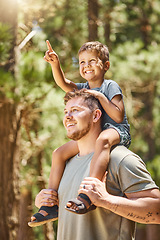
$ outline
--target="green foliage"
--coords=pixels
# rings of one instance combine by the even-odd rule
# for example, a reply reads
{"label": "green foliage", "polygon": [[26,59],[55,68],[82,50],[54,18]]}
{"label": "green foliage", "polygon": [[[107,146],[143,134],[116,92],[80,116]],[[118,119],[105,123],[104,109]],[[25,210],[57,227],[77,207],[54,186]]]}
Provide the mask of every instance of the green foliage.
{"label": "green foliage", "polygon": [[[22,123],[21,134],[22,136],[20,149],[21,155],[21,186],[26,185],[32,190],[33,202],[33,213],[37,212],[37,209],[34,205],[34,199],[37,194],[41,189],[41,183],[43,179],[46,189],[48,185],[48,180],[51,167],[52,155],[52,151],[58,147],[66,142],[66,136],[62,121],[63,115],[63,109],[64,107],[63,102],[63,98],[64,92],[53,89],[42,99],[35,99],[34,91],[32,92],[33,98],[30,95],[29,101],[34,98],[35,104],[31,104],[29,108],[29,102],[26,103],[27,108],[24,112],[25,116]],[[34,228],[36,239],[43,239],[42,228],[41,226],[38,230]],[[40,161],[41,160],[42,168],[41,177],[40,175],[39,167]],[[56,221],[54,224],[54,229],[58,228]],[[40,151],[42,155],[40,160],[39,157]]]}
{"label": "green foliage", "polygon": [[[0,71],[0,95],[4,95],[6,97],[10,99],[10,98],[14,98],[15,96],[14,91],[16,84],[15,80],[13,76],[10,72],[6,72],[5,70],[1,68]],[[16,98],[15,99],[16,101]]]}
{"label": "green foliage", "polygon": [[[41,88],[44,83],[44,79],[45,63],[43,59],[43,55],[40,53],[38,53],[31,51],[30,52],[22,54],[21,57],[21,62],[18,80],[18,83],[21,88],[22,85],[21,91],[21,95],[24,96],[30,95],[33,90],[34,92],[36,88],[39,88],[39,94],[44,91],[44,88]],[[22,84],[23,82],[23,86]]]}
{"label": "green foliage", "polygon": [[[50,0],[46,1],[42,0],[35,1],[29,0],[24,0],[19,2],[19,24],[17,38],[17,50],[18,62],[16,76],[13,76],[10,72],[6,72],[4,66],[9,61],[9,53],[12,47],[12,37],[9,33],[9,26],[0,23],[0,66],[4,67],[0,70],[0,91],[5,97],[17,102],[22,109],[23,115],[21,131],[21,142],[20,146],[21,160],[21,184],[27,185],[33,191],[33,199],[38,192],[40,182],[37,170],[39,153],[42,152],[42,164],[44,176],[44,181],[47,187],[48,178],[51,164],[51,156],[53,150],[67,141],[62,121],[63,115],[63,99],[64,93],[56,85],[53,78],[50,65],[43,60],[44,52],[48,49],[44,40],[49,39],[55,51],[59,56],[61,64],[67,78],[77,82],[82,81],[79,74],[77,59],[77,52],[81,45],[88,40],[88,0],[64,0],[56,1]],[[131,149],[142,157],[142,159],[148,160],[147,165],[158,185],[160,186],[160,172],[159,165],[160,151],[159,147],[160,137],[160,120],[159,116],[160,96],[160,70],[159,66],[160,52],[160,22],[159,18],[160,10],[160,2],[157,0],[149,0],[137,1],[133,0],[119,1],[99,0],[99,18],[97,19],[99,40],[104,43],[109,44],[110,50],[110,58],[111,66],[109,70],[106,74],[106,77],[117,81],[123,90],[126,110],[131,127],[132,141]],[[37,30],[36,34],[20,50],[19,45],[35,28]],[[39,230],[35,232],[36,239],[43,239],[42,233]],[[106,39],[105,32],[105,25],[108,24],[109,39]],[[153,145],[155,152],[147,156]]]}
{"label": "green foliage", "polygon": [[6,60],[8,59],[10,50],[12,46],[12,43],[13,37],[10,32],[9,29],[10,31],[10,26],[1,22],[0,23],[0,66],[4,64],[5,64]]}
{"label": "green foliage", "polygon": [[154,159],[150,162],[147,163],[147,167],[153,178],[158,186],[160,187],[160,165],[159,163],[160,159],[160,155],[156,155]]}
{"label": "green foliage", "polygon": [[[152,133],[155,139],[159,139],[160,136],[159,131],[160,120],[159,115],[159,106],[160,102],[159,97],[159,88],[160,70],[159,65],[160,49],[160,45],[153,45],[149,47],[149,50],[144,50],[143,46],[141,41],[130,42],[128,41],[123,44],[119,44],[117,48],[114,49],[111,56],[111,68],[108,74],[115,80],[119,83],[123,90],[125,98],[125,104],[129,121],[131,125],[132,139],[132,149],[136,152],[140,154],[143,158],[149,150],[150,145],[146,145],[147,141],[146,137],[145,132],[149,125],[151,120],[153,122]],[[148,119],[150,111],[150,118],[152,115],[152,119]],[[147,100],[145,96],[150,96]],[[149,138],[149,132],[148,135]]]}

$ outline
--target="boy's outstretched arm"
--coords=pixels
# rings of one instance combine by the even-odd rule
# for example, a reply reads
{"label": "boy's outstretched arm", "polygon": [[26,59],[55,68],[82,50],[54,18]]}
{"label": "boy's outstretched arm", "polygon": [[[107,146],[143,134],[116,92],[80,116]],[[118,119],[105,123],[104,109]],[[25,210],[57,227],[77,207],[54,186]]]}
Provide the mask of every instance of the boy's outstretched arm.
{"label": "boy's outstretched arm", "polygon": [[66,92],[71,91],[74,89],[77,89],[77,87],[75,83],[65,78],[64,72],[63,71],[60,65],[60,62],[58,56],[54,51],[49,41],[48,40],[46,41],[48,50],[46,52],[44,58],[44,60],[51,64],[51,65],[53,76],[57,85],[63,90]]}

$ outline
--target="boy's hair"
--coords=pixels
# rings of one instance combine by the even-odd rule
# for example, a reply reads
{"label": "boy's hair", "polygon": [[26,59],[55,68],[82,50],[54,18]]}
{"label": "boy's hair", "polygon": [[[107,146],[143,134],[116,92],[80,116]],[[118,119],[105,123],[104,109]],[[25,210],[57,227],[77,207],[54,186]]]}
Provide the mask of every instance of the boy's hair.
{"label": "boy's hair", "polygon": [[97,51],[98,54],[100,59],[101,59],[104,64],[107,61],[109,61],[109,51],[107,46],[97,41],[93,41],[91,42],[87,42],[84,44],[82,46],[79,50],[78,54],[82,53],[84,51],[88,51],[86,50],[93,51],[93,50]]}
{"label": "boy's hair", "polygon": [[103,110],[102,109],[102,108],[97,98],[96,98],[92,95],[84,90],[87,90],[85,89],[79,89],[81,90],[73,89],[75,90],[66,93],[64,97],[64,104],[66,105],[69,100],[74,98],[81,97],[84,101],[84,103],[86,103],[88,107],[92,112],[97,109]]}

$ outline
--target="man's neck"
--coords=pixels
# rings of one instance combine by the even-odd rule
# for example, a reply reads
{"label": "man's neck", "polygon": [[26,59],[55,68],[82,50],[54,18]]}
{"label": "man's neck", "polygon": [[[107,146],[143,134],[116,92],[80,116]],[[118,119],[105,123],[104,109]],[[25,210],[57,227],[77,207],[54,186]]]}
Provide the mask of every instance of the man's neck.
{"label": "man's neck", "polygon": [[95,151],[95,147],[96,141],[101,131],[100,129],[95,129],[95,131],[91,133],[88,134],[79,140],[77,141],[79,149],[79,156],[89,155],[88,154]]}

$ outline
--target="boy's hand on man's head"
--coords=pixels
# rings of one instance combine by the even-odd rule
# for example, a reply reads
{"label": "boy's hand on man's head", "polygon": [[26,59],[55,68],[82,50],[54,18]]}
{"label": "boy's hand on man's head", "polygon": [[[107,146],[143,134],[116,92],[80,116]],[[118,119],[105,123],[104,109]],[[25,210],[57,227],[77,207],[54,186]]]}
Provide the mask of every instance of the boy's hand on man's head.
{"label": "boy's hand on man's head", "polygon": [[98,99],[99,97],[103,95],[102,93],[95,90],[87,89],[85,89],[85,92],[87,92],[94,96],[94,97]]}
{"label": "boy's hand on man's head", "polygon": [[45,52],[44,60],[49,63],[51,64],[55,63],[59,63],[59,59],[58,56],[52,48],[51,44],[50,44],[49,40],[46,40],[48,50]]}

